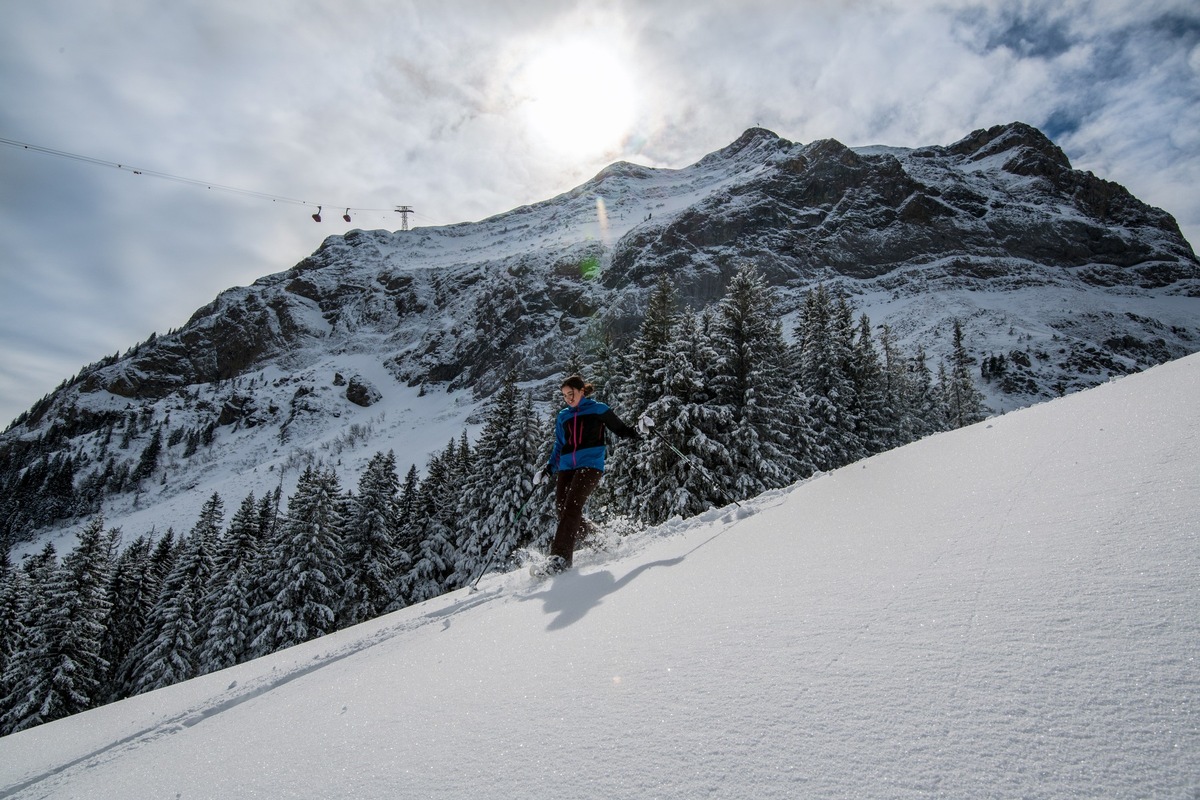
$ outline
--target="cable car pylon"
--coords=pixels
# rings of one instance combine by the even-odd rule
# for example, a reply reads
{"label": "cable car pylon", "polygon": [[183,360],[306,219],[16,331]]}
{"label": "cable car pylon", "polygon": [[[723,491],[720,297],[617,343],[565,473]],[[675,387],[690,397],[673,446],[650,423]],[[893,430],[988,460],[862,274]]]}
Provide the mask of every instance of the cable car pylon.
{"label": "cable car pylon", "polygon": [[408,214],[414,213],[411,206],[404,205],[402,206],[396,206],[394,210],[402,215],[402,222],[401,231],[409,231]]}

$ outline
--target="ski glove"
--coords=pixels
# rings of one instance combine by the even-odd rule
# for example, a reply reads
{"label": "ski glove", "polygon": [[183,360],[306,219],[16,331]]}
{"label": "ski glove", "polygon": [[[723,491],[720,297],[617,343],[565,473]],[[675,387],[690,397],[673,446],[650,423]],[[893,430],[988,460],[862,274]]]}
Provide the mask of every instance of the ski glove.
{"label": "ski glove", "polygon": [[538,469],[533,478],[533,485],[538,486],[547,481],[547,467],[542,467]]}
{"label": "ski glove", "polygon": [[649,414],[643,414],[639,419],[637,425],[638,432],[644,437],[649,436],[653,433],[655,424],[652,418],[647,415]]}

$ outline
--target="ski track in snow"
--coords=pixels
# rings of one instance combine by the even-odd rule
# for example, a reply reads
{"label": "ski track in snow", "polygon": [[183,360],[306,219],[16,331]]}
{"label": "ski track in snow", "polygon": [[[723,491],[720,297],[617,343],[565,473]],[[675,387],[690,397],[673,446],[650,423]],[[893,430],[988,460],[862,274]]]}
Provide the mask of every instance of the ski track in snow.
{"label": "ski track in snow", "polygon": [[478,593],[457,592],[254,662],[0,739],[0,795],[24,798],[237,797],[795,797],[1200,798],[1200,713],[1196,710],[1200,599],[1194,585],[1200,568],[1200,355],[1086,392],[929,439],[749,501],[629,536],[611,553],[581,553],[574,571],[540,582],[521,570],[484,576]]}
{"label": "ski track in snow", "polygon": [[[557,597],[539,589],[550,581],[525,577],[525,567],[512,573],[484,575],[479,584],[491,588],[475,590],[461,589],[396,613],[418,612],[415,617],[388,625],[347,645],[314,654],[307,664],[301,657],[280,675],[274,666],[270,673],[243,681],[234,679],[226,691],[184,711],[18,783],[5,787],[0,797],[7,797],[77,768],[90,769],[117,758],[126,750],[137,749],[154,740],[186,730],[230,710],[395,637],[438,622],[444,630],[449,629],[454,615],[500,598],[522,601]],[[633,555],[655,538],[678,534],[687,529],[721,520],[729,525],[699,545],[696,549],[728,531],[737,521],[754,513],[767,502],[781,495],[781,489],[766,494],[734,512],[733,508],[711,510],[686,521],[675,519],[631,537],[612,553],[579,553],[578,568],[584,568],[600,559]],[[674,560],[643,565],[598,592],[575,589],[573,601],[565,606],[557,621],[550,624],[549,630],[565,627],[578,620],[575,609],[599,603],[603,595],[617,591],[644,570],[657,566],[667,566],[682,560],[682,556]],[[292,650],[326,648],[336,634],[304,644]],[[547,610],[554,608],[554,599],[547,599]],[[225,672],[240,670],[243,664]],[[378,620],[365,625],[375,626]]]}
{"label": "ski track in snow", "polygon": [[[493,599],[499,592],[493,592],[457,600],[447,607],[428,611],[414,620],[392,625],[347,646],[311,656],[312,663],[295,665],[281,675],[270,675],[251,680],[245,686],[235,679],[225,692],[183,712],[72,760],[18,784],[6,788],[2,796],[21,791],[77,767],[93,768],[120,755],[123,750],[137,748],[153,740],[185,730],[297,680],[398,635],[441,620],[448,627],[450,618],[455,614]],[[327,645],[328,641],[316,640]]]}

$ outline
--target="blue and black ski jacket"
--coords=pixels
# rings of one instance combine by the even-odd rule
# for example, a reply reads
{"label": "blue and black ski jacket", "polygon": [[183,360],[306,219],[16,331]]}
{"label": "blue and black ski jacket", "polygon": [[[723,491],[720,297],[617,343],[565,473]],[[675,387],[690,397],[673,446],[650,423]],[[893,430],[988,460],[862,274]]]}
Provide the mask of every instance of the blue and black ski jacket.
{"label": "blue and black ski jacket", "polygon": [[605,451],[605,429],[610,430],[619,437],[637,440],[641,438],[637,431],[623,422],[606,404],[584,397],[575,408],[568,407],[561,410],[557,415],[555,442],[549,461],[550,473],[584,468],[590,468],[604,471]]}

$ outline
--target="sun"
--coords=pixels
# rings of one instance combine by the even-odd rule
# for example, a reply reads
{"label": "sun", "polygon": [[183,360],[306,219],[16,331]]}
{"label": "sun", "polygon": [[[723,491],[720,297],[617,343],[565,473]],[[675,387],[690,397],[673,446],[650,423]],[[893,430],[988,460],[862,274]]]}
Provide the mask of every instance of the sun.
{"label": "sun", "polygon": [[516,74],[513,88],[518,98],[524,120],[534,138],[544,145],[570,157],[584,157],[608,154],[618,149],[634,124],[637,96],[634,78],[628,60],[621,58],[612,46],[585,39],[572,39],[548,45],[528,60]]}

